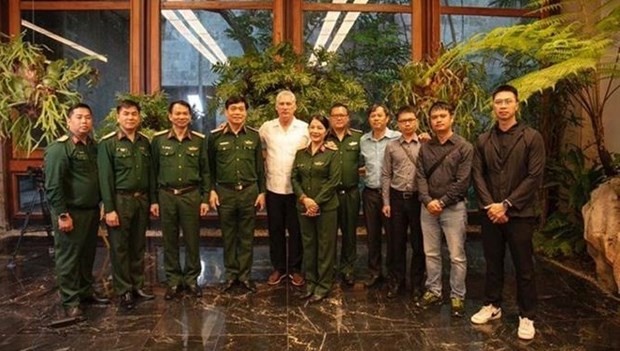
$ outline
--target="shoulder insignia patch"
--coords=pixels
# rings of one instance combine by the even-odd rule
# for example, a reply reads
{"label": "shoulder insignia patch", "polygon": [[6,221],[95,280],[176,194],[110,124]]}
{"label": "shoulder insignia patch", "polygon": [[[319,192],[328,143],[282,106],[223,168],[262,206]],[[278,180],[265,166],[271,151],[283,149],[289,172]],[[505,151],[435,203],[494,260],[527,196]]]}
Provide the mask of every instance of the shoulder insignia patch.
{"label": "shoulder insignia patch", "polygon": [[351,131],[355,133],[363,134],[363,133],[362,131],[358,129],[350,128]]}
{"label": "shoulder insignia patch", "polygon": [[324,143],[325,148],[333,151],[337,151],[338,150],[338,146],[332,141],[328,141]]}
{"label": "shoulder insignia patch", "polygon": [[116,135],[118,133],[115,131],[113,132],[111,132],[105,135],[100,139],[102,140],[109,139],[111,137]]}
{"label": "shoulder insignia patch", "polygon": [[64,142],[68,140],[69,140],[69,136],[68,135],[64,135],[62,136],[55,140],[59,142]]}
{"label": "shoulder insignia patch", "polygon": [[144,133],[140,131],[137,133],[148,140],[150,140],[150,137]]}
{"label": "shoulder insignia patch", "polygon": [[246,125],[246,128],[252,131],[257,132],[258,132],[258,129],[253,127],[249,126]]}
{"label": "shoulder insignia patch", "polygon": [[169,129],[166,129],[155,133],[154,136],[164,135],[165,134],[169,133]]}
{"label": "shoulder insignia patch", "polygon": [[222,131],[224,128],[224,126],[220,126],[210,131],[211,135],[212,134]]}
{"label": "shoulder insignia patch", "polygon": [[191,131],[192,134],[204,139],[205,137],[205,135],[201,133],[195,131]]}

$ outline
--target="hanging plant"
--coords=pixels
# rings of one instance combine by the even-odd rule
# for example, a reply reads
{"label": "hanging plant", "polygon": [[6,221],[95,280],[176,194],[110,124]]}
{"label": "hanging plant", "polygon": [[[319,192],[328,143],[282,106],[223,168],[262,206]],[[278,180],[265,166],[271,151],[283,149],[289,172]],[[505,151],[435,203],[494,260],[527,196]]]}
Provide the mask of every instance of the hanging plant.
{"label": "hanging plant", "polygon": [[62,59],[50,61],[45,56],[46,47],[23,41],[23,34],[12,38],[6,42],[0,42],[0,140],[11,139],[15,148],[20,151],[25,151],[28,155],[43,142],[48,143],[54,140],[65,132],[65,121],[67,112],[71,106],[81,101],[81,96],[76,90],[78,81],[84,80],[88,86],[92,86],[97,80],[97,71],[89,65],[92,58],[87,57],[71,61]]}
{"label": "hanging plant", "polygon": [[[152,94],[143,94],[121,93],[117,94],[116,100],[117,104],[124,100],[130,100],[139,104],[141,109],[141,131],[150,137],[156,132],[166,129],[170,127],[170,122],[168,118],[168,95],[164,92],[160,91]],[[112,107],[97,130],[97,137],[99,138],[115,130],[117,126],[117,116],[116,107]]]}

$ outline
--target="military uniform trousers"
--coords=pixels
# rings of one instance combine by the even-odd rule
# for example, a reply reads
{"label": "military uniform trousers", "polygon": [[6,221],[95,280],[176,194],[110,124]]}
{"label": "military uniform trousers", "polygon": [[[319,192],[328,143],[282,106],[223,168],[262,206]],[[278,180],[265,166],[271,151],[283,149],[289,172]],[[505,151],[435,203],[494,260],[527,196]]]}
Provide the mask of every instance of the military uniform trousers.
{"label": "military uniform trousers", "polygon": [[258,187],[255,183],[240,190],[236,190],[225,185],[218,185],[216,189],[219,197],[220,205],[218,208],[218,212],[220,219],[220,225],[224,247],[224,261],[226,280],[235,280],[246,281],[251,278],[251,270],[253,258],[253,242],[256,217],[256,211],[254,204],[258,195]]}
{"label": "military uniform trousers", "polygon": [[[168,286],[177,286],[182,285],[191,286],[197,284],[197,279],[201,271],[199,248],[200,205],[201,199],[198,187],[188,192],[176,195],[164,189],[159,190],[159,197],[160,215],[164,248],[164,269]],[[179,240],[180,234],[179,229],[181,229],[185,246],[185,262],[184,269],[181,268],[179,246]]]}
{"label": "military uniform trousers", "polygon": [[[91,209],[68,209],[73,222],[74,229],[68,233],[59,231],[57,220],[52,220],[54,232],[55,260],[56,275],[62,304],[66,307],[71,307],[79,305],[81,299],[90,296],[93,292],[92,284],[93,280],[92,272],[96,251],[96,243],[100,213],[98,207]],[[59,214],[52,212],[52,218],[57,219]]]}
{"label": "military uniform trousers", "polygon": [[335,266],[337,239],[337,210],[322,212],[318,217],[299,216],[303,248],[303,263],[306,279],[307,291],[313,293],[318,296],[325,296],[330,291],[334,281],[335,275]]}
{"label": "military uniform trousers", "polygon": [[146,231],[149,219],[149,203],[146,193],[142,193],[126,194],[117,192],[115,196],[116,211],[120,222],[120,226],[114,227],[108,227],[108,231],[111,247],[111,258],[114,290],[119,295],[142,288],[144,284],[144,255],[146,243]]}
{"label": "military uniform trousers", "polygon": [[343,274],[353,274],[357,257],[357,247],[356,234],[360,205],[360,193],[357,186],[346,189],[337,190],[339,204],[338,211],[338,226],[341,232],[341,250],[339,268],[339,272]]}

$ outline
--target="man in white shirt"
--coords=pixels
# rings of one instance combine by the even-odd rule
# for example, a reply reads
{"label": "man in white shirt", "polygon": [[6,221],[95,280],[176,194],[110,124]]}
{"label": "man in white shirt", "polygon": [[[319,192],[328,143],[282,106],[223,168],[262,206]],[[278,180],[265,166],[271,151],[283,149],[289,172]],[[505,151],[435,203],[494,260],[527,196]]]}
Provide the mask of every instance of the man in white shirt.
{"label": "man in white shirt", "polygon": [[[302,251],[300,231],[296,208],[296,198],[292,190],[291,177],[292,167],[297,150],[307,146],[309,139],[307,123],[295,118],[294,114],[297,108],[295,95],[291,91],[285,90],[279,93],[276,98],[276,110],[278,118],[265,122],[259,130],[265,159],[266,186],[267,190],[266,198],[271,262],[274,269],[268,279],[268,285],[276,285],[288,277],[293,285],[302,286],[305,282],[301,273]],[[287,230],[289,237],[287,242],[286,235]]]}

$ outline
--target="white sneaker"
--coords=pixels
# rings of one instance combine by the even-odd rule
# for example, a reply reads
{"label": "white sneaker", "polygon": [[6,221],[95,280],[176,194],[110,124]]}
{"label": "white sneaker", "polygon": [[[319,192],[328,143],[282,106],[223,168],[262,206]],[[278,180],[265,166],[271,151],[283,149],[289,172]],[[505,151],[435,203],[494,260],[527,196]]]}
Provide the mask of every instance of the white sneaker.
{"label": "white sneaker", "polygon": [[518,338],[526,340],[530,340],[534,338],[535,334],[534,321],[530,320],[529,318],[523,317],[524,318],[519,317]]}
{"label": "white sneaker", "polygon": [[477,324],[484,324],[492,320],[499,319],[501,316],[501,308],[493,306],[492,303],[488,305],[484,306],[475,314],[470,319],[472,323]]}

